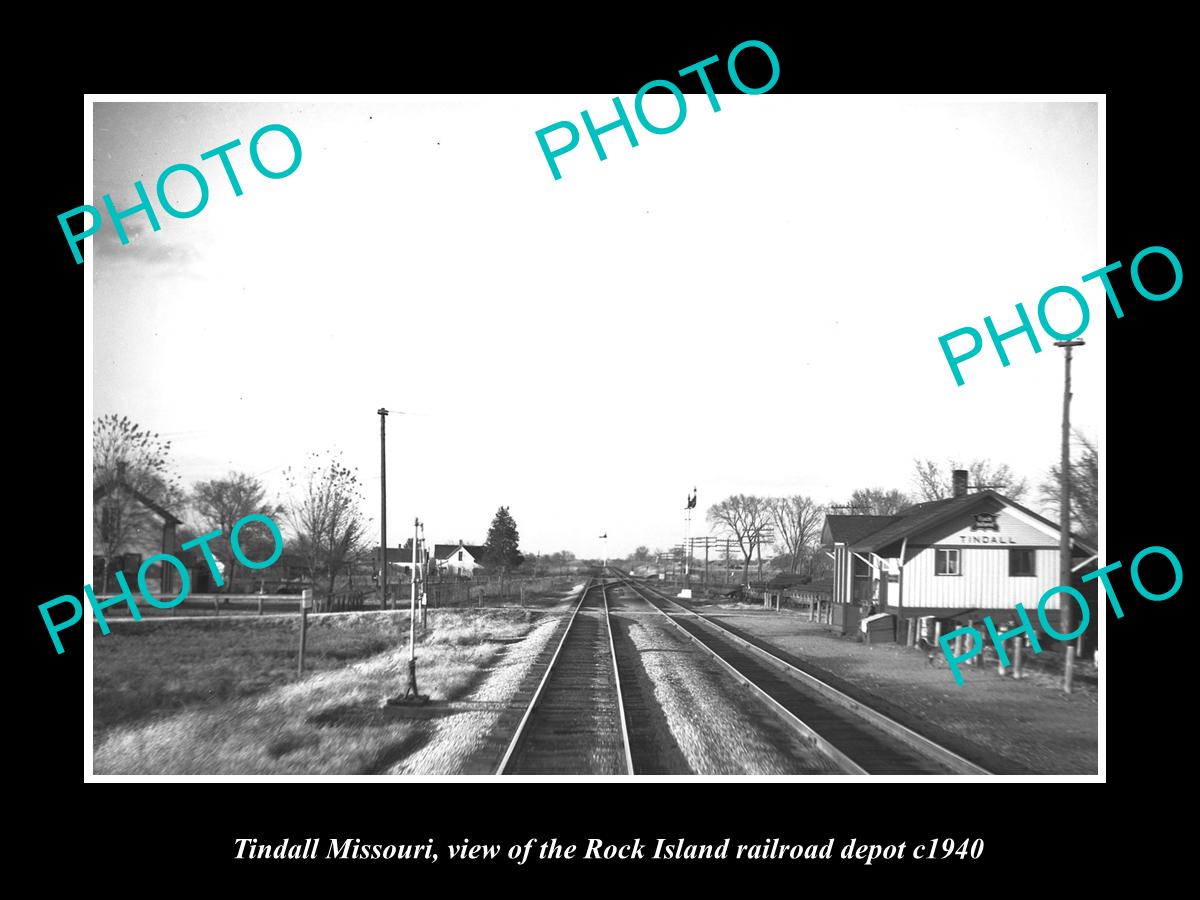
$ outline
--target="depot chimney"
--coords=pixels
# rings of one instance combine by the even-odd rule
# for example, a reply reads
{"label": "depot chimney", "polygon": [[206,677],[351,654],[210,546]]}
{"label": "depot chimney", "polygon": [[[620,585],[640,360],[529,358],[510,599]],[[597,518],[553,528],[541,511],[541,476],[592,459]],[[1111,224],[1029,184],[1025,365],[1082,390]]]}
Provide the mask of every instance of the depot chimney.
{"label": "depot chimney", "polygon": [[952,485],[953,497],[957,498],[966,496],[968,492],[968,479],[969,473],[967,470],[957,469],[952,471]]}

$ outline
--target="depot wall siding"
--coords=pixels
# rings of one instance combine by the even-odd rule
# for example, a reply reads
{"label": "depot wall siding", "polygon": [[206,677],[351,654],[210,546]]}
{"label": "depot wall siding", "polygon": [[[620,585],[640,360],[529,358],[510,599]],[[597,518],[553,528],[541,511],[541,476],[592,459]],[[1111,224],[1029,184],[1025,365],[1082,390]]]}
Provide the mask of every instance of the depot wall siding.
{"label": "depot wall siding", "polygon": [[[1009,547],[990,548],[947,544],[921,548],[912,554],[903,571],[903,606],[948,609],[1014,609],[1017,602],[1021,602],[1033,618],[1039,601],[1044,592],[1058,584],[1059,555],[1057,549],[1034,547],[1036,575],[1031,577],[1009,577]],[[935,575],[935,550],[939,547],[959,550],[961,575],[954,576]],[[1047,610],[1059,610],[1060,598],[1056,596],[1046,603]]]}

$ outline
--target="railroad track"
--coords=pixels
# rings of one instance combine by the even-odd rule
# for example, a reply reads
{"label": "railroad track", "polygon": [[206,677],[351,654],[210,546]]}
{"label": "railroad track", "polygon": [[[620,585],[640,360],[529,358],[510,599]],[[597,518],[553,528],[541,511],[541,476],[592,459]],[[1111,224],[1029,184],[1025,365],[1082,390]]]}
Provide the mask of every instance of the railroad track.
{"label": "railroad track", "polygon": [[496,774],[565,774],[634,775],[626,718],[611,629],[605,581],[588,578],[557,647],[499,765]]}
{"label": "railroad track", "polygon": [[611,569],[625,587],[671,621],[678,629],[748,687],[793,730],[809,740],[848,774],[960,774],[983,775],[990,772],[861,702],[850,697],[815,676],[734,633],[719,622],[682,605],[616,570]]}

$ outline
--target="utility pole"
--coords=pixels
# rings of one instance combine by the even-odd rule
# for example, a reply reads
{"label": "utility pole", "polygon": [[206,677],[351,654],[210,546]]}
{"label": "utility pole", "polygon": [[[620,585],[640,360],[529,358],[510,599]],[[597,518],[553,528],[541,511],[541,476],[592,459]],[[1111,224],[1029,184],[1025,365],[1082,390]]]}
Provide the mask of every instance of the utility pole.
{"label": "utility pole", "polygon": [[[1065,349],[1064,383],[1060,471],[1060,539],[1059,543],[1060,571],[1059,585],[1070,586],[1072,574],[1071,570],[1070,443],[1071,366],[1073,347],[1085,345],[1083,340],[1066,341],[1056,341],[1054,345]],[[1068,694],[1072,693],[1077,640],[1066,641],[1065,653],[1063,691]],[[1060,628],[1063,634],[1075,631],[1074,604],[1060,598]]]}
{"label": "utility pole", "polygon": [[376,411],[380,417],[381,459],[381,518],[380,571],[381,599],[381,609],[387,609],[387,577],[388,565],[387,561],[386,500],[386,438],[385,427],[388,410],[384,407]]}

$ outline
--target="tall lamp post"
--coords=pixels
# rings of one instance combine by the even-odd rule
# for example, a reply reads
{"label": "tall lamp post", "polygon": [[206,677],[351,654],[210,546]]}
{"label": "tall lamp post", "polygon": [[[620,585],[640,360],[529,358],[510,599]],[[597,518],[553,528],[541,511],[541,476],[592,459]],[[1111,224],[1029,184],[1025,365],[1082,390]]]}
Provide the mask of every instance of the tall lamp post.
{"label": "tall lamp post", "polygon": [[[1060,585],[1069,586],[1071,582],[1071,559],[1070,454],[1071,365],[1073,348],[1085,345],[1083,340],[1055,341],[1055,346],[1065,348],[1064,387],[1061,444],[1060,477],[1060,537],[1059,541]],[[1076,641],[1072,640],[1066,643],[1065,654],[1063,692],[1072,693],[1076,653]],[[1075,631],[1074,614],[1074,605],[1060,599],[1061,609],[1060,626],[1065,634]]]}

